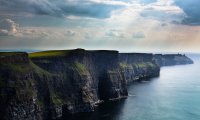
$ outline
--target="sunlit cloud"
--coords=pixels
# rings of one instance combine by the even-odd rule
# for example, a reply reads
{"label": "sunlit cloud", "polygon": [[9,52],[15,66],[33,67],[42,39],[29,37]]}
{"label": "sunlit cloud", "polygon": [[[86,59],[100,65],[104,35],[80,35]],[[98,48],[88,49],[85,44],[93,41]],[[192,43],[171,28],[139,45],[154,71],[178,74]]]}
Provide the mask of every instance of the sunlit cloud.
{"label": "sunlit cloud", "polygon": [[0,21],[0,35],[13,35],[18,32],[17,31],[18,24],[14,23],[16,22],[10,19],[3,19],[1,20]]}

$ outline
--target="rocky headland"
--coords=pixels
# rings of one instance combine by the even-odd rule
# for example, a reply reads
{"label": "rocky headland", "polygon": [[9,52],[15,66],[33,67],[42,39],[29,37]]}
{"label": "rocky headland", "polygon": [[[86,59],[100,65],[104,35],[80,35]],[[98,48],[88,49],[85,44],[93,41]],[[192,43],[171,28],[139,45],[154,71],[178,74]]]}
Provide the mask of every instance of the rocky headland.
{"label": "rocky headland", "polygon": [[72,50],[58,50],[37,52],[28,54],[24,52],[0,52],[0,119],[5,120],[9,119],[14,120],[20,119],[21,120],[56,119],[68,115],[84,112],[89,112],[94,111],[98,104],[104,101],[114,100],[126,98],[128,96],[127,85],[139,80],[159,76],[160,72],[160,66],[187,64],[192,64],[193,62],[191,59],[184,55],[178,54],[165,55],[157,54],[156,55],[143,53],[119,53],[118,51],[102,50],[89,51],[82,49],[76,49]]}

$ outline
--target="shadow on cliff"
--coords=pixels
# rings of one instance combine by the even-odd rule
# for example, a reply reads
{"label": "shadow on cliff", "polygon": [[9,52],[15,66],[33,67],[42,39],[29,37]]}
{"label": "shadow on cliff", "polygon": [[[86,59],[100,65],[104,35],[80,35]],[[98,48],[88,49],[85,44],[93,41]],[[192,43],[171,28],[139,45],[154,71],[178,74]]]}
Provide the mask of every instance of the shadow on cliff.
{"label": "shadow on cliff", "polygon": [[123,110],[126,99],[122,99],[118,101],[112,101],[103,103],[100,105],[99,106],[96,110],[96,111],[89,113],[80,113],[76,115],[70,116],[62,116],[64,117],[60,119],[63,120],[115,120],[119,117]]}

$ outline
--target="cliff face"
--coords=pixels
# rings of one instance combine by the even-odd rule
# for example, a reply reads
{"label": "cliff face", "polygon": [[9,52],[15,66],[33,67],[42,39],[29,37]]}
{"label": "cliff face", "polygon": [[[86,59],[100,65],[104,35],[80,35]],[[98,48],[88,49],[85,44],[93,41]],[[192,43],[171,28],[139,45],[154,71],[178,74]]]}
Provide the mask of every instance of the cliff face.
{"label": "cliff face", "polygon": [[0,109],[0,119],[40,119],[41,115],[40,108],[37,102],[37,91],[34,79],[34,74],[27,53],[0,53]]}
{"label": "cliff face", "polygon": [[120,67],[121,67],[123,75],[124,75],[125,80],[129,83],[133,82],[137,80],[148,78],[159,76],[160,71],[160,67],[153,61],[153,54],[135,53],[120,53],[119,56]]}
{"label": "cliff face", "polygon": [[0,53],[0,108],[0,119],[55,119],[70,114],[94,111],[96,106],[102,101],[113,100],[123,98],[128,95],[127,88],[127,84],[140,79],[148,78],[158,76],[161,68],[155,63],[155,57],[151,54],[120,53],[117,51],[107,51],[103,50],[95,51],[88,51],[81,49],[77,49],[73,50],[48,51],[29,54],[25,53]]}
{"label": "cliff face", "polygon": [[153,59],[154,59],[157,64],[161,66],[167,66],[178,65],[189,64],[193,64],[193,61],[191,59],[184,55],[178,54],[168,54],[164,55],[160,54],[155,54]]}
{"label": "cliff face", "polygon": [[[51,114],[53,111],[52,118],[60,117],[64,113],[68,113],[72,114],[80,112],[86,112],[93,111],[95,107],[101,100],[105,100],[127,96],[126,82],[123,78],[119,70],[118,59],[118,51],[87,51],[80,49],[76,49],[78,50],[65,51],[64,55],[59,56],[37,57],[32,57],[31,60],[37,65],[51,75],[45,81],[48,86],[46,91],[50,91],[43,94],[41,89],[42,96],[48,96],[49,93],[50,98],[49,103],[52,107]],[[43,108],[48,109],[49,105]],[[45,99],[42,103],[46,103]],[[43,77],[39,79],[44,79]]]}
{"label": "cliff face", "polygon": [[0,53],[0,97],[1,97],[0,102],[0,119],[44,119],[58,118],[63,115],[72,114],[80,112],[88,112],[93,111],[98,104],[103,100],[119,99],[127,96],[127,86],[126,81],[121,73],[118,62],[118,51],[87,51],[80,49],[76,50],[62,51],[53,51],[37,53],[33,54],[28,57],[28,53]]}

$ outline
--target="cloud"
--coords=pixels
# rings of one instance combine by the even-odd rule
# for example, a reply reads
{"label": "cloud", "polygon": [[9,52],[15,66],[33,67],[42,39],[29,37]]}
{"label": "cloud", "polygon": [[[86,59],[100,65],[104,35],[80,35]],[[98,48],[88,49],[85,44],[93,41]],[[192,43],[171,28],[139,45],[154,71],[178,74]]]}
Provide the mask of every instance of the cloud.
{"label": "cloud", "polygon": [[67,36],[73,36],[77,33],[76,32],[71,30],[67,30],[65,34]]}
{"label": "cloud", "polygon": [[137,39],[144,38],[145,38],[145,36],[143,32],[136,32],[134,33],[133,34],[133,38],[139,38]]}
{"label": "cloud", "polygon": [[199,0],[174,0],[176,5],[180,7],[184,12],[186,15],[184,19],[182,20],[182,24],[191,25],[200,25],[200,11],[199,13],[200,9],[200,4]]}
{"label": "cloud", "polygon": [[91,39],[92,37],[90,33],[88,32],[86,32],[84,36],[86,40],[87,39]]}
{"label": "cloud", "polygon": [[17,33],[18,24],[14,23],[16,22],[10,19],[3,19],[1,20],[0,21],[0,36],[3,36],[12,35],[16,33]]}
{"label": "cloud", "polygon": [[40,39],[53,37],[55,34],[55,37],[59,37],[66,38],[71,37],[77,35],[77,32],[73,31],[75,30],[67,29],[67,30],[64,28],[60,29],[53,27],[24,27],[20,26],[19,28],[19,24],[14,21],[10,19],[5,18],[5,19],[0,20],[0,36],[10,36],[18,38],[27,38],[27,39],[31,38]]}
{"label": "cloud", "polygon": [[83,2],[82,0],[35,0],[14,0],[10,1],[6,0],[1,0],[0,3],[0,10],[3,11],[20,14],[21,13],[28,13],[40,15],[47,15],[60,17],[64,17],[72,15],[75,16],[87,17],[98,18],[106,18],[110,17],[112,11],[123,7],[127,4],[126,3],[118,1],[113,1],[115,0],[110,1],[106,0],[88,0]]}
{"label": "cloud", "polygon": [[0,36],[7,36],[8,35],[8,31],[6,30],[0,29]]}
{"label": "cloud", "polygon": [[9,11],[13,13],[33,13],[37,14],[46,15],[44,14],[54,15],[60,11],[60,9],[55,6],[55,5],[50,2],[50,0],[14,0],[10,1],[6,0],[1,0],[0,3],[0,10],[5,11]]}
{"label": "cloud", "polygon": [[[160,50],[168,50],[170,46],[172,50],[176,50],[176,48],[183,48],[200,50],[198,46],[200,35],[198,35],[200,28],[197,26],[187,26],[198,23],[198,13],[192,12],[193,11],[199,11],[196,6],[200,3],[196,2],[197,5],[193,5],[192,0],[116,0],[0,0],[0,22],[5,18],[9,18],[9,20],[5,20],[0,26],[4,25],[5,21],[10,24],[10,27],[0,27],[0,48],[19,48],[24,47],[29,48],[65,49],[81,47],[92,49],[104,49],[105,47],[108,49],[118,49],[130,51],[159,49]],[[9,14],[8,17],[5,15]]]}
{"label": "cloud", "polygon": [[144,4],[148,4],[156,2],[158,0],[140,0],[140,3]]}
{"label": "cloud", "polygon": [[45,30],[37,28],[18,28],[21,30],[14,36],[20,38],[25,38],[23,37],[28,38],[33,38],[42,39],[46,37],[48,37],[52,34],[48,31],[50,30]]}
{"label": "cloud", "polygon": [[179,7],[175,5],[173,0],[157,0],[157,2],[149,4],[145,6],[143,11],[141,11],[140,15],[143,17],[147,17],[152,19],[156,19],[160,21],[169,21],[167,22],[174,21],[181,21],[184,17],[185,15],[183,11]]}
{"label": "cloud", "polygon": [[164,27],[168,25],[167,23],[162,23],[161,26]]}
{"label": "cloud", "polygon": [[49,35],[48,34],[46,31],[42,30],[35,29],[25,28],[19,27],[19,24],[18,24],[14,21],[10,19],[5,18],[5,19],[0,20],[0,36],[6,36],[21,37],[26,37],[24,36],[30,37],[34,37],[34,38],[36,37],[41,38]]}
{"label": "cloud", "polygon": [[112,29],[108,31],[104,34],[108,37],[111,37],[124,38],[125,36],[123,32],[119,30]]}

